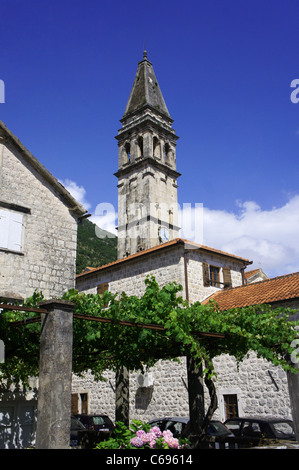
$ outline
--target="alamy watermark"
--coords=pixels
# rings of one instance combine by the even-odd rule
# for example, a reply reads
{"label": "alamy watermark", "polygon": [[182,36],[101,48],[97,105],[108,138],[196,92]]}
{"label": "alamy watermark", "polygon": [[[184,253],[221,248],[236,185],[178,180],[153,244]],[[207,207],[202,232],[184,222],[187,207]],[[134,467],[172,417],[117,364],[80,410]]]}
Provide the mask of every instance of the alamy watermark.
{"label": "alamy watermark", "polygon": [[299,103],[299,79],[293,79],[291,83],[291,88],[295,88],[291,93],[290,98],[292,103],[296,104]]}
{"label": "alamy watermark", "polygon": [[194,204],[188,203],[179,204],[151,203],[147,205],[140,203],[132,203],[127,206],[125,217],[119,217],[113,205],[109,203],[104,202],[97,205],[94,215],[96,222],[96,234],[98,238],[115,237],[112,232],[118,221],[118,230],[117,234],[118,238],[124,238],[129,234],[130,238],[136,238],[140,235],[139,230],[142,222],[151,220],[157,223],[162,222],[163,227],[169,230],[173,229],[179,232],[180,238],[184,238],[190,241],[203,242],[203,203],[197,203]]}
{"label": "alamy watermark", "polygon": [[3,340],[0,340],[0,364],[3,363],[4,363],[5,357],[5,346]]}
{"label": "alamy watermark", "polygon": [[5,103],[5,86],[4,81],[0,79],[0,103]]}

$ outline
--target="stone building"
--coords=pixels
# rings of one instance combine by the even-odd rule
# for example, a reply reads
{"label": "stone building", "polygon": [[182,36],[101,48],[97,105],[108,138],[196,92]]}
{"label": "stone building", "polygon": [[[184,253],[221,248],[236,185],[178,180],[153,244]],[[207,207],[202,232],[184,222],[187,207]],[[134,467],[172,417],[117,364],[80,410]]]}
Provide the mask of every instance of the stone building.
{"label": "stone building", "polygon": [[[176,168],[176,135],[172,128],[172,122],[151,64],[145,52],[143,60],[139,63],[133,86],[117,138],[119,149],[119,168],[115,174],[118,179],[118,211],[119,217],[118,260],[105,266],[89,269],[77,276],[76,286],[79,291],[89,293],[103,292],[108,289],[112,292],[125,292],[129,295],[142,295],[145,287],[144,280],[147,275],[154,275],[160,286],[175,281],[183,286],[183,294],[190,302],[203,301],[220,292],[250,288],[250,283],[267,278],[260,269],[246,276],[246,268],[251,262],[235,255],[179,238],[179,228],[177,224],[177,180],[180,175]],[[233,411],[239,415],[254,414],[272,414],[291,417],[287,378],[284,372],[251,354],[238,368],[233,358],[226,356],[216,358],[215,367],[218,374],[217,387],[219,406],[215,416],[223,420]],[[130,417],[146,420],[161,416],[174,415],[186,416],[189,412],[188,405],[186,358],[181,358],[181,365],[168,361],[161,361],[150,371],[148,376],[142,378],[138,372],[130,374]],[[114,419],[115,405],[115,375],[107,371],[107,382],[96,384],[88,373],[84,380],[74,377],[73,388],[77,412],[108,413]],[[139,386],[144,382],[148,386]]]}
{"label": "stone building", "polygon": [[86,211],[57,180],[23,145],[1,121],[0,124],[0,264],[1,268],[0,279],[0,298],[23,299],[31,295],[35,289],[43,292],[45,298],[59,297],[68,289],[74,287],[77,240],[77,226],[78,220]]}
{"label": "stone building", "polygon": [[[21,301],[32,295],[35,290],[41,291],[47,299],[59,297],[67,290],[74,287],[75,275],[78,220],[87,212],[22,144],[4,124],[0,121],[0,300]],[[0,448],[26,445],[30,441],[35,425],[36,397],[33,392],[25,397],[22,393],[2,392],[0,396]]]}

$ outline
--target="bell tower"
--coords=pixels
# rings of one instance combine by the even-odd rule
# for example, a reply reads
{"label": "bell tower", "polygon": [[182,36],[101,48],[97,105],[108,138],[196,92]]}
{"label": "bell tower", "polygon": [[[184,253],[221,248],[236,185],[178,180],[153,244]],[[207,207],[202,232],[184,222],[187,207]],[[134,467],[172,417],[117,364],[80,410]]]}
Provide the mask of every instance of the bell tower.
{"label": "bell tower", "polygon": [[144,50],[143,60],[139,62],[132,90],[121,122],[122,126],[117,136],[119,151],[119,158],[118,171],[114,174],[118,179],[118,259],[122,258],[178,237],[177,179],[180,175],[176,169],[176,142],[178,138],[172,126],[173,121],[170,116],[155,75],[152,64],[148,59]]}

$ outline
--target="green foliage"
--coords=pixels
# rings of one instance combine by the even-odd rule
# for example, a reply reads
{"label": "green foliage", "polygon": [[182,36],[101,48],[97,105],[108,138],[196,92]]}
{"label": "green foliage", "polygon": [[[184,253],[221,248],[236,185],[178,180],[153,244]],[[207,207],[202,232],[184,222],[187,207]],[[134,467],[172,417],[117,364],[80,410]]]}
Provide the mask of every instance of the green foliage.
{"label": "green foliage", "polygon": [[[0,365],[0,386],[2,381],[8,385],[21,381],[24,387],[29,387],[29,376],[38,376],[39,366],[39,353],[40,331],[40,324],[36,323],[28,324],[28,326],[13,326],[12,323],[18,321],[36,317],[37,313],[26,313],[18,311],[4,310],[0,313],[0,338],[4,341],[5,347],[5,362]],[[38,292],[33,292],[35,293],[24,302],[24,306],[36,308],[39,302],[43,300],[42,294]]]}
{"label": "green foliage", "polygon": [[[285,309],[273,309],[265,305],[220,311],[216,304],[204,305],[197,303],[189,306],[180,295],[182,287],[173,282],[161,288],[152,276],[145,280],[145,293],[139,297],[122,294],[116,295],[106,291],[103,295],[79,293],[76,289],[68,291],[63,298],[74,302],[74,312],[84,315],[106,317],[112,323],[105,323],[74,318],[73,335],[73,371],[79,375],[89,370],[94,374],[96,380],[103,379],[103,372],[108,369],[115,370],[121,365],[131,370],[143,370],[153,365],[161,358],[174,360],[178,357],[189,355],[193,356],[198,364],[203,361],[207,367],[205,371],[210,377],[213,373],[212,359],[224,353],[230,354],[240,361],[251,351],[286,370],[297,371],[287,359],[295,349],[290,345],[297,336],[295,327],[299,322],[289,321],[288,316],[291,312]],[[40,324],[35,323],[24,326],[10,326],[10,322],[36,315],[19,312],[3,311],[0,315],[0,337],[5,343],[5,363],[0,366],[3,379],[27,381],[27,376],[38,375]],[[27,300],[26,305],[36,306],[38,301],[42,299],[41,294],[35,293],[33,297]],[[213,338],[201,335],[200,332],[225,334],[225,338]],[[160,325],[161,330],[143,328],[141,325]],[[120,325],[120,321],[135,323],[135,327]]]}
{"label": "green foliage", "polygon": [[[77,253],[76,270],[77,274],[81,273],[86,267],[98,267],[116,260],[117,258],[117,238],[110,233],[109,233],[97,228],[97,234],[96,231],[96,225],[87,219],[83,219],[81,223],[78,226]],[[101,237],[97,236],[101,234]]]}

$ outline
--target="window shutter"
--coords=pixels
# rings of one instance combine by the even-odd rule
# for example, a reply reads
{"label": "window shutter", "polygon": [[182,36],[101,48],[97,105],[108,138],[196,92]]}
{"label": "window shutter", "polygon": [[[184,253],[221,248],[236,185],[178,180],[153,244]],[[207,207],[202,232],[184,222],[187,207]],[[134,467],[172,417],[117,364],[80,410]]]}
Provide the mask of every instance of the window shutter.
{"label": "window shutter", "polygon": [[231,272],[230,268],[223,267],[223,279],[224,287],[231,287],[232,285]]}
{"label": "window shutter", "polygon": [[74,414],[78,414],[79,412],[78,405],[79,397],[77,393],[73,393],[71,397],[71,413]]}
{"label": "window shutter", "polygon": [[20,251],[22,246],[22,239],[23,219],[23,215],[18,213],[0,209],[0,247],[15,251]]}
{"label": "window shutter", "polygon": [[9,229],[9,212],[0,209],[0,247],[8,249]]}
{"label": "window shutter", "polygon": [[97,286],[97,294],[104,294],[105,291],[109,290],[109,283],[102,283]]}
{"label": "window shutter", "polygon": [[202,263],[203,275],[203,284],[205,287],[210,286],[210,281],[209,268],[209,264],[205,262]]}
{"label": "window shutter", "polygon": [[19,251],[21,250],[22,242],[22,233],[23,221],[23,217],[21,214],[15,213],[11,213],[10,221],[9,242],[9,246],[8,248],[15,251]]}

